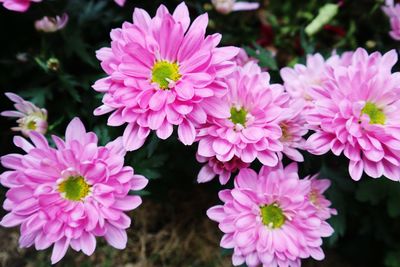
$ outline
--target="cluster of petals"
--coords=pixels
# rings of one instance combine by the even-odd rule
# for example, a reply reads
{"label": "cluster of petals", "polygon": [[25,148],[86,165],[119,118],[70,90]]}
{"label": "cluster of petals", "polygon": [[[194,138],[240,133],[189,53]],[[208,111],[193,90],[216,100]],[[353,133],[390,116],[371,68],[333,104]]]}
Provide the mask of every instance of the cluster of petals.
{"label": "cluster of petals", "polygon": [[124,151],[120,137],[104,146],[97,146],[97,136],[92,132],[87,132],[79,119],[75,118],[71,121],[66,130],[65,141],[56,136],[51,136],[57,148],[50,147],[45,137],[41,134],[33,131],[29,134],[31,142],[17,135],[14,139],[14,144],[24,150],[27,154],[10,154],[2,157],[1,162],[4,167],[12,170],[1,173],[0,181],[3,186],[10,188],[6,194],[6,198],[3,208],[9,212],[1,221],[0,225],[4,227],[12,227],[20,225],[21,235],[19,241],[20,247],[29,247],[34,245],[37,250],[42,250],[54,245],[51,258],[52,263],[58,262],[65,254],[69,247],[77,251],[90,255],[94,252],[96,245],[96,237],[104,237],[109,244],[118,249],[124,249],[127,242],[126,229],[130,226],[131,220],[125,213],[138,207],[141,203],[141,197],[127,194],[132,190],[139,190],[145,187],[147,180],[142,176],[134,174],[133,169],[124,165]]}
{"label": "cluster of petals", "polygon": [[396,3],[395,5],[394,0],[386,0],[385,4],[382,8],[382,9],[387,16],[388,16],[390,20],[391,30],[388,34],[395,40],[400,40],[400,4]]}
{"label": "cluster of petals", "polygon": [[0,0],[0,4],[1,2],[5,8],[13,11],[20,12],[24,12],[28,10],[32,2],[40,2],[43,0]]}
{"label": "cluster of petals", "polygon": [[235,156],[230,161],[224,162],[219,161],[216,157],[212,157],[208,158],[207,157],[203,157],[197,154],[196,157],[199,163],[206,163],[201,169],[198,175],[197,180],[198,183],[203,183],[211,181],[215,176],[219,176],[219,181],[222,185],[226,184],[229,180],[231,176],[231,174],[243,168],[247,168],[251,165],[249,163],[245,163],[241,160]]}
{"label": "cluster of petals", "polygon": [[331,184],[330,180],[326,179],[320,179],[317,174],[315,175],[304,178],[310,181],[310,191],[307,197],[311,203],[317,210],[317,215],[323,220],[327,220],[333,215],[338,215],[337,210],[331,207],[332,203],[324,196],[325,191],[329,188]]}
{"label": "cluster of petals", "polygon": [[17,118],[18,127],[13,127],[12,130],[17,131],[21,131],[27,137],[31,131],[36,131],[43,134],[47,131],[48,124],[47,121],[47,110],[42,108],[38,107],[32,103],[23,99],[19,96],[13,93],[4,93],[9,99],[15,103],[14,106],[16,110],[4,111],[0,113],[1,116]]}
{"label": "cluster of petals", "polygon": [[[281,105],[284,109],[284,111],[280,118],[280,122],[279,123],[282,133],[280,140],[283,146],[282,153],[286,155],[290,159],[294,161],[300,162],[304,162],[304,158],[299,150],[304,150],[306,141],[304,137],[308,132],[308,126],[305,119],[304,112],[306,107],[303,100],[298,99],[294,99],[291,97],[286,97],[286,99]],[[283,96],[282,99],[285,99]]]}
{"label": "cluster of petals", "polygon": [[234,11],[242,11],[255,10],[259,8],[259,3],[255,2],[242,2],[234,0],[211,0],[212,3],[216,11],[223,14],[228,14]]}
{"label": "cluster of petals", "polygon": [[48,33],[50,33],[58,31],[62,29],[67,25],[68,21],[68,15],[69,14],[65,13],[60,16],[52,17],[50,17],[46,16],[39,20],[35,21],[34,25],[36,30]]}
{"label": "cluster of petals", "polygon": [[123,143],[127,150],[134,150],[140,148],[144,143],[151,130],[155,130],[158,137],[165,140],[172,134],[174,125],[178,125],[178,135],[181,142],[187,145],[193,144],[196,136],[195,126],[206,122],[207,116],[211,113],[215,116],[224,117],[226,114],[220,112],[218,108],[221,103],[221,97],[226,94],[226,85],[220,79],[234,71],[235,64],[232,60],[240,50],[234,47],[228,47],[216,48],[221,39],[221,34],[205,35],[208,22],[208,15],[204,14],[196,18],[190,26],[190,19],[188,9],[185,3],[181,3],[171,15],[163,4],[158,9],[155,17],[151,18],[146,11],[136,8],[133,14],[133,23],[124,22],[122,28],[111,31],[111,47],[101,49],[96,53],[102,67],[108,76],[97,81],[93,87],[97,91],[105,93],[103,100],[103,105],[95,110],[95,115],[99,115],[112,112],[108,120],[108,126],[118,126],[128,123],[123,135]]}
{"label": "cluster of petals", "polygon": [[[219,223],[219,227],[224,234],[220,244],[223,248],[234,249],[234,253],[232,257],[233,265],[238,266],[245,263],[250,267],[262,266],[267,267],[301,266],[301,259],[312,257],[317,260],[321,260],[325,257],[321,248],[322,242],[322,237],[329,237],[333,232],[332,227],[326,222],[326,218],[320,215],[319,209],[310,200],[310,192],[320,192],[324,189],[311,191],[311,181],[307,179],[299,179],[296,162],[284,168],[281,163],[275,167],[263,167],[258,174],[250,169],[242,169],[237,176],[232,190],[223,190],[219,193],[219,197],[223,201],[223,205],[214,206],[207,211],[207,215],[213,220]],[[324,199],[323,195],[318,195],[318,199]]]}
{"label": "cluster of petals", "polygon": [[287,92],[295,99],[301,99],[309,104],[313,100],[309,91],[314,87],[320,87],[327,78],[326,71],[329,67],[343,65],[348,65],[352,54],[352,52],[345,52],[340,56],[335,54],[325,61],[322,55],[318,53],[311,55],[307,55],[306,64],[296,64],[293,68],[289,67],[285,67],[280,70],[280,74],[284,82],[284,86]]}
{"label": "cluster of petals", "polygon": [[399,122],[400,102],[399,98],[400,88],[400,72],[392,73],[392,67],[397,63],[397,53],[393,50],[381,55],[378,51],[369,55],[364,49],[358,48],[351,58],[351,63],[346,66],[337,66],[328,69],[326,79],[320,88],[315,87],[310,92],[315,104],[306,118],[311,127],[315,132],[307,140],[306,147],[312,153],[319,155],[326,153],[330,150],[338,156],[342,153],[350,160],[349,167],[349,173],[354,180],[359,180],[364,172],[371,177],[377,178],[383,175],[390,179],[398,181],[400,177],[400,127]]}
{"label": "cluster of petals", "polygon": [[198,151],[198,155],[209,158],[213,157],[222,162],[227,162],[236,157],[245,163],[250,163],[257,159],[267,166],[274,166],[278,164],[279,158],[278,154],[284,149],[280,139],[283,135],[279,124],[285,109],[282,107],[282,103],[286,102],[288,95],[283,92],[283,87],[277,84],[269,84],[269,74],[261,71],[260,67],[254,62],[248,62],[245,66],[237,68],[234,73],[225,79],[229,89],[228,94],[223,97],[223,103],[219,106],[220,112],[218,113],[226,114],[224,118],[215,117],[210,115],[206,124],[199,126],[197,135],[199,140]]}

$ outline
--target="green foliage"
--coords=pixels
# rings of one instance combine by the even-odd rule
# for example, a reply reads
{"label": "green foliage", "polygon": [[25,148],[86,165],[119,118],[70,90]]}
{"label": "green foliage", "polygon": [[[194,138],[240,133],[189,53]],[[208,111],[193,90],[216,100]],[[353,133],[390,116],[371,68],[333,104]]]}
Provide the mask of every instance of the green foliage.
{"label": "green foliage", "polygon": [[360,185],[356,192],[356,199],[362,202],[367,202],[375,206],[381,203],[385,203],[387,208],[387,212],[389,216],[395,218],[400,216],[400,198],[399,200],[400,192],[400,184],[396,183],[392,181],[391,181],[384,178],[376,180],[369,180],[362,183]]}

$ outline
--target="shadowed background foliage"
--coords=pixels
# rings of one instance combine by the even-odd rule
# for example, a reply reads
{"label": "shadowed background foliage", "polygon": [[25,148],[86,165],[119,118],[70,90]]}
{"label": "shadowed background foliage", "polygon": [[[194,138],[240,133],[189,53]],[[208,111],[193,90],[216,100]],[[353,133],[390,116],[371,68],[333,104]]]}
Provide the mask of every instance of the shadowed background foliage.
{"label": "shadowed background foliage", "polygon": [[[153,14],[161,2],[172,9],[181,1],[147,1],[129,0],[123,9],[110,0],[47,0],[40,4],[34,4],[27,13],[19,14],[0,8],[0,31],[2,35],[0,46],[0,90],[15,92],[39,106],[47,109],[49,113],[49,132],[62,136],[67,123],[75,116],[80,116],[87,128],[96,132],[102,145],[122,134],[123,127],[106,127],[106,116],[94,117],[91,112],[101,103],[101,96],[91,89],[91,84],[104,75],[95,56],[96,49],[109,45],[109,33],[112,28],[119,27],[123,21],[131,21],[133,8],[140,7]],[[129,230],[129,240],[127,249],[123,251],[114,250],[101,241],[94,255],[89,257],[70,251],[57,266],[107,267],[184,266],[197,267],[231,266],[230,252],[219,248],[220,233],[216,224],[207,219],[204,212],[211,206],[218,203],[217,192],[221,188],[216,181],[203,185],[196,184],[196,177],[200,167],[194,158],[196,146],[186,147],[177,141],[175,135],[166,141],[160,141],[153,135],[143,148],[127,155],[126,163],[133,166],[136,172],[144,175],[151,180],[146,190],[140,192],[144,197],[144,204],[132,213],[133,225]],[[280,82],[279,68],[305,62],[305,54],[317,52],[328,55],[335,49],[338,53],[361,46],[371,51],[376,50],[384,52],[399,46],[388,37],[389,23],[379,8],[383,1],[363,0],[343,1],[337,15],[315,35],[307,37],[303,30],[315,17],[324,4],[337,2],[322,0],[298,1],[262,1],[260,10],[252,12],[239,12],[223,15],[216,12],[207,0],[189,0],[188,4],[192,17],[208,11],[210,17],[209,32],[223,33],[223,43],[245,47],[248,53],[258,59],[261,66],[269,69],[274,82]],[[347,172],[347,160],[329,155],[317,157],[305,153],[306,161],[301,166],[302,176],[319,172],[333,183],[327,195],[340,214],[330,220],[337,233],[325,241],[326,260],[322,262],[305,262],[305,266],[329,266],[357,267],[380,266],[395,267],[400,266],[400,246],[397,241],[400,237],[399,219],[400,213],[400,184],[383,179],[372,179],[364,177],[361,182],[353,182]],[[0,228],[0,266],[30,266],[34,267],[49,266],[49,251],[42,252],[18,248],[18,229],[8,229]],[[34,21],[46,15],[58,15],[66,11],[70,18],[67,27],[59,32],[51,34],[38,33],[33,26]],[[14,133],[9,130],[15,122],[1,117],[0,147],[2,155],[18,150],[11,144]],[[12,109],[11,103],[1,93],[0,98],[1,110]],[[48,66],[49,58],[56,58],[60,64]],[[0,187],[0,199],[4,201],[6,189]]]}

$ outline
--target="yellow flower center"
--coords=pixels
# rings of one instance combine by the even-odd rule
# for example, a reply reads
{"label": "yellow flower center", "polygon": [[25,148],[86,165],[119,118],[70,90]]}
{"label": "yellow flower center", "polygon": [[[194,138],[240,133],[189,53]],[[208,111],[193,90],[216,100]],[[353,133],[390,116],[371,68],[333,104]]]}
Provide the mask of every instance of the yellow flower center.
{"label": "yellow flower center", "polygon": [[245,126],[246,121],[247,111],[243,108],[239,109],[239,111],[236,107],[232,107],[230,111],[231,116],[230,119],[234,124],[240,124],[244,126]]}
{"label": "yellow flower center", "polygon": [[182,76],[179,72],[179,67],[177,63],[175,62],[171,62],[164,60],[160,61],[157,61],[154,65],[152,69],[152,77],[151,81],[157,83],[161,89],[165,90],[169,89],[169,83],[178,81]]}
{"label": "yellow flower center", "polygon": [[37,126],[36,127],[36,122],[32,120],[30,121],[26,124],[27,129],[32,130],[36,130]]}
{"label": "yellow flower center", "polygon": [[275,203],[270,205],[265,205],[260,207],[262,220],[263,224],[269,227],[274,228],[280,228],[285,223],[286,219],[281,208],[276,204]]}
{"label": "yellow flower center", "polygon": [[282,133],[281,141],[289,141],[291,138],[291,136],[289,132],[288,125],[286,123],[282,122],[281,124],[280,122],[280,126]]}
{"label": "yellow flower center", "polygon": [[86,183],[85,179],[81,176],[70,176],[58,186],[58,190],[62,195],[64,198],[73,201],[80,201],[86,197],[89,193],[91,188],[89,184]]}
{"label": "yellow flower center", "polygon": [[318,191],[314,189],[313,188],[309,194],[309,199],[311,203],[317,206],[319,205],[318,201],[319,195]]}
{"label": "yellow flower center", "polygon": [[362,114],[365,114],[369,116],[370,120],[370,124],[381,124],[381,125],[385,124],[386,118],[386,117],[382,109],[378,108],[376,104],[369,102],[367,102],[364,107],[361,111]]}

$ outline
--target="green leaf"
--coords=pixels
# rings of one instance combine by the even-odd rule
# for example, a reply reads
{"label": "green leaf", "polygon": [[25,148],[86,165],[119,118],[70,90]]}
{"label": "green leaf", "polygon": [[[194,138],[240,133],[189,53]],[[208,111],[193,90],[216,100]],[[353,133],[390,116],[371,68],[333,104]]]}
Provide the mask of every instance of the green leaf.
{"label": "green leaf", "polygon": [[300,34],[300,39],[301,45],[304,50],[305,53],[308,54],[313,54],[315,50],[315,43],[314,43],[310,40],[308,40],[306,34],[305,36],[304,31],[301,31]]}
{"label": "green leaf", "polygon": [[400,265],[400,251],[395,252],[393,251],[389,252],[388,252],[385,258],[385,266],[390,267],[399,267]]}
{"label": "green leaf", "polygon": [[267,68],[270,70],[276,70],[278,69],[276,61],[274,57],[271,52],[265,49],[259,45],[255,43],[253,44],[255,48],[255,49],[245,46],[244,48],[248,55],[258,60],[259,65],[262,67]]}
{"label": "green leaf", "polygon": [[311,36],[315,34],[322,29],[323,26],[327,24],[337,15],[339,8],[338,4],[330,4],[328,3],[319,9],[319,12],[317,16],[305,29],[306,35]]}

